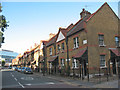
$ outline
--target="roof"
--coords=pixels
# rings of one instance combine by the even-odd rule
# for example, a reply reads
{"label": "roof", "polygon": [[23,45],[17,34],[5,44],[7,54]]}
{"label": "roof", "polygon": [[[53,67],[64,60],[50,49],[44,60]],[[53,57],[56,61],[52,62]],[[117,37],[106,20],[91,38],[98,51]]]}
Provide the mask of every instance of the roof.
{"label": "roof", "polygon": [[108,5],[109,9],[110,8],[117,18],[119,17],[115,14],[115,13],[107,3],[106,1],[100,8],[89,17],[86,21],[87,22],[100,10],[104,5]]}
{"label": "roof", "polygon": [[88,49],[82,49],[84,50],[80,50],[77,54],[72,57],[77,58],[83,57],[82,56],[86,51]]}
{"label": "roof", "polygon": [[46,46],[49,46],[53,44],[54,42],[55,44],[56,39],[58,34],[57,34],[51,38],[48,42]]}
{"label": "roof", "polygon": [[116,56],[120,56],[120,51],[119,53],[118,49],[110,49]]}
{"label": "roof", "polygon": [[50,57],[51,58],[47,61],[49,62],[53,62],[55,60],[57,60],[55,59],[59,56],[54,56]]}
{"label": "roof", "polygon": [[71,30],[69,30],[68,34],[67,32],[67,37],[74,34],[75,33],[84,29],[84,22],[88,22],[101,8],[105,5],[108,5],[109,9],[110,8],[117,18],[119,17],[115,14],[115,13],[107,3],[106,1],[98,10],[89,16],[87,18],[87,16],[83,18],[80,19],[76,24],[72,26]]}
{"label": "roof", "polygon": [[80,19],[68,32],[67,35],[67,37],[75,33],[84,29],[84,22],[90,17],[85,16],[85,17]]}

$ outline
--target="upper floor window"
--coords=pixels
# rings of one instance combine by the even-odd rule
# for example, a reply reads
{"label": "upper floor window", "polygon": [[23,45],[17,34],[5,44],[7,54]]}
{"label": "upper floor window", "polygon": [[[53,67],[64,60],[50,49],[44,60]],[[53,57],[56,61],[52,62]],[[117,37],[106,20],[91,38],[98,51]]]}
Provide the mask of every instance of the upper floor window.
{"label": "upper floor window", "polygon": [[72,67],[74,68],[78,68],[78,64],[77,60],[73,58],[72,61]]}
{"label": "upper floor window", "polygon": [[49,48],[49,54],[52,55],[52,48]]}
{"label": "upper floor window", "polygon": [[100,55],[100,67],[105,67],[106,66],[105,61],[105,55]]}
{"label": "upper floor window", "polygon": [[103,34],[99,34],[99,45],[103,46],[104,44],[104,35]]}
{"label": "upper floor window", "polygon": [[78,48],[79,46],[79,42],[78,37],[74,38],[73,37],[74,43],[74,48]]}
{"label": "upper floor window", "polygon": [[115,42],[116,46],[119,46],[119,39],[117,35],[115,38]]}
{"label": "upper floor window", "polygon": [[60,45],[58,43],[58,51],[60,51]]}
{"label": "upper floor window", "polygon": [[61,66],[64,66],[65,64],[65,59],[61,59]]}
{"label": "upper floor window", "polygon": [[62,50],[64,50],[64,43],[62,43]]}

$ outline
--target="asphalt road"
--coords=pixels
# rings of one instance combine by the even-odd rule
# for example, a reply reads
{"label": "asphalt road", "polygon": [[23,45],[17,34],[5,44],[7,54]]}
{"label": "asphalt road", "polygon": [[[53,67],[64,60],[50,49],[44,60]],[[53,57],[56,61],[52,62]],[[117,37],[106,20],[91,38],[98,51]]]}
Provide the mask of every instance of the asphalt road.
{"label": "asphalt road", "polygon": [[20,72],[14,71],[2,71],[2,88],[79,88],[81,87],[72,85],[62,82],[61,83],[58,79],[58,81],[51,78],[49,78],[42,76],[38,76],[34,74],[25,74]]}

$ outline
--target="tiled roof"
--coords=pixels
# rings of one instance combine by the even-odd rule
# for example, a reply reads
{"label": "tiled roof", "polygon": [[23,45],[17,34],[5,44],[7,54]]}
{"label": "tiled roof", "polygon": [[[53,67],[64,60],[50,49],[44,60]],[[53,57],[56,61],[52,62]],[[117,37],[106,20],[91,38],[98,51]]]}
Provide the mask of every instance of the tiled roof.
{"label": "tiled roof", "polygon": [[120,56],[120,51],[119,53],[118,49],[110,49],[116,56]]}
{"label": "tiled roof", "polygon": [[53,62],[55,60],[57,60],[55,59],[59,56],[54,56],[50,57],[51,58],[47,61],[49,62]]}
{"label": "tiled roof", "polygon": [[88,49],[82,49],[84,50],[80,50],[77,54],[72,57],[77,58],[83,57],[82,56],[86,51]]}
{"label": "tiled roof", "polygon": [[67,36],[69,36],[83,29],[84,29],[84,22],[90,17],[85,16],[85,17],[80,19],[72,28],[68,31]]}
{"label": "tiled roof", "polygon": [[57,34],[51,38],[48,42],[46,46],[49,46],[53,44],[54,42],[55,44],[56,39],[58,34]]}

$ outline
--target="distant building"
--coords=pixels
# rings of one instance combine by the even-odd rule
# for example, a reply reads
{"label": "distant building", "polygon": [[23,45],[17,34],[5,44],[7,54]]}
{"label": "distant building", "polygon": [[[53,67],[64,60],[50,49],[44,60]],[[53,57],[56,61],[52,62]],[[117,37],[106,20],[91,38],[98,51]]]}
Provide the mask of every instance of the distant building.
{"label": "distant building", "polygon": [[3,60],[5,60],[5,66],[10,66],[12,64],[12,60],[16,58],[18,55],[18,53],[8,50],[2,49],[0,51],[0,62]]}

